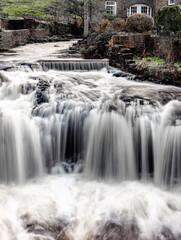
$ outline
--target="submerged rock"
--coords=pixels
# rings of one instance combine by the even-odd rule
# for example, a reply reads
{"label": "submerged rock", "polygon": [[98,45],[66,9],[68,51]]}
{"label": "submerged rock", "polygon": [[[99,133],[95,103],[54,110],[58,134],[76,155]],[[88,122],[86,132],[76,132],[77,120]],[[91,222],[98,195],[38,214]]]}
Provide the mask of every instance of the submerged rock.
{"label": "submerged rock", "polygon": [[35,95],[36,97],[36,103],[38,104],[45,103],[49,102],[49,99],[47,95],[41,91],[37,90]]}
{"label": "submerged rock", "polygon": [[1,71],[0,73],[0,83],[7,82],[9,82],[9,80]]}
{"label": "submerged rock", "polygon": [[[57,240],[68,240],[68,238],[63,238],[61,237],[66,235],[65,234],[64,230],[68,224],[64,221],[58,221],[54,223],[32,223],[27,225],[26,228],[29,233],[32,233],[38,236],[47,237],[45,238],[49,240],[49,237]],[[40,238],[41,240],[41,237]]]}
{"label": "submerged rock", "polygon": [[50,87],[50,85],[48,81],[50,79],[39,78],[39,81],[37,85],[39,90],[41,91],[45,91],[46,89]]}
{"label": "submerged rock", "polygon": [[132,223],[124,224],[126,223],[120,224],[115,223],[111,222],[108,222],[103,228],[100,234],[93,239],[98,240],[134,240],[132,239],[136,240],[139,239],[140,231],[136,223]]}

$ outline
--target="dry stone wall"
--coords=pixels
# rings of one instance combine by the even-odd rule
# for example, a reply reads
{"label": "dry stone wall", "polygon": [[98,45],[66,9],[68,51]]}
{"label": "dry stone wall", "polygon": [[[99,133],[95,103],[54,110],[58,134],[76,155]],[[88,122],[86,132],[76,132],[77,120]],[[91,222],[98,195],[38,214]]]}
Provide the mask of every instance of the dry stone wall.
{"label": "dry stone wall", "polygon": [[24,29],[22,30],[9,30],[2,32],[0,32],[0,50],[5,50],[19,45],[23,43],[27,43],[31,40],[37,40],[37,41],[44,38],[48,36],[49,32],[48,30],[42,29]]}
{"label": "dry stone wall", "polygon": [[113,45],[118,44],[123,45],[129,47],[134,47],[135,49],[135,54],[142,55],[140,56],[146,55],[150,55],[166,59],[170,58],[173,61],[181,61],[181,36],[179,35],[169,36],[153,34],[125,34],[121,35],[117,35],[113,37]]}

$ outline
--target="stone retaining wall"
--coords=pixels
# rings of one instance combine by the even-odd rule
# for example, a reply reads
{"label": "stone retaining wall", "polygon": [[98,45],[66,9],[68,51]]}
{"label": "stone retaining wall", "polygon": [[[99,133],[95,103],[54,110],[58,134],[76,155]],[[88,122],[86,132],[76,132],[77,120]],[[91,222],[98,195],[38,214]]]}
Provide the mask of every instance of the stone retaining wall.
{"label": "stone retaining wall", "polygon": [[24,19],[18,20],[4,19],[0,19],[0,24],[3,29],[9,30],[13,30],[28,29],[35,29],[39,27],[39,22],[32,19]]}
{"label": "stone retaining wall", "polygon": [[113,37],[113,47],[117,44],[123,45],[128,47],[131,46],[135,48],[135,55],[142,55],[140,56],[146,55],[150,55],[166,59],[170,59],[173,61],[181,61],[181,36],[173,35],[175,36],[166,36],[150,34],[126,34],[126,33],[122,35],[117,35]]}
{"label": "stone retaining wall", "polygon": [[148,39],[149,45],[147,42],[147,53],[149,50],[151,54],[157,57],[173,61],[181,61],[181,37],[173,36],[161,36],[155,35],[157,36],[150,36]]}
{"label": "stone retaining wall", "polygon": [[48,36],[49,32],[48,30],[42,29],[25,29],[21,30],[9,30],[2,32],[0,32],[0,50],[3,50],[11,48],[19,45],[23,43],[28,43],[30,39],[31,40],[39,40],[44,38]]}

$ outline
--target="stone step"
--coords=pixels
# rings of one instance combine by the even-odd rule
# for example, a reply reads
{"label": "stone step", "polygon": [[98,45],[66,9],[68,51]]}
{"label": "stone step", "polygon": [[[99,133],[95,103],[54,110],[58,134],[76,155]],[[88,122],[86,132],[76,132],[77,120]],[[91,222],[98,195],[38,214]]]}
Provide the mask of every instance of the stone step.
{"label": "stone step", "polygon": [[126,59],[125,62],[127,64],[135,64],[135,60],[131,59]]}
{"label": "stone step", "polygon": [[111,47],[111,53],[116,53],[120,50],[119,49],[118,47]]}
{"label": "stone step", "polygon": [[129,36],[124,36],[116,35],[114,36],[113,37],[113,44],[119,44],[123,42],[128,42],[129,40]]}
{"label": "stone step", "polygon": [[138,65],[134,64],[130,64],[128,65],[129,69],[136,69],[136,66]]}
{"label": "stone step", "polygon": [[131,52],[130,48],[121,48],[120,51],[122,53],[131,53]]}
{"label": "stone step", "polygon": [[123,69],[124,68],[124,64],[118,63],[116,63],[115,67],[116,65],[116,67],[121,69],[122,68]]}
{"label": "stone step", "polygon": [[134,57],[133,53],[123,53],[122,56],[125,60],[128,59],[133,59],[133,55]]}
{"label": "stone step", "polygon": [[109,55],[109,58],[112,60],[117,60],[118,59],[118,55],[115,53],[113,55],[113,53]]}
{"label": "stone step", "polygon": [[113,44],[115,45],[111,48],[122,49],[120,48],[125,48],[125,45],[119,44]]}
{"label": "stone step", "polygon": [[117,53],[119,50],[119,48],[117,47],[112,47],[110,52],[113,53]]}
{"label": "stone step", "polygon": [[135,53],[136,49],[136,48],[132,46],[130,47],[129,47],[131,52],[134,53]]}

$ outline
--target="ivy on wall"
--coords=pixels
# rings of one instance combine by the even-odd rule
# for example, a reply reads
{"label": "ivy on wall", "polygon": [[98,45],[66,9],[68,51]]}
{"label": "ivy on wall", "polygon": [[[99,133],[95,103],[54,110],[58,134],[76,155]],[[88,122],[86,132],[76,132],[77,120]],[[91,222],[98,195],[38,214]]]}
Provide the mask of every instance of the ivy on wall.
{"label": "ivy on wall", "polygon": [[181,12],[179,7],[175,6],[166,6],[159,10],[158,9],[158,13],[156,21],[156,26],[159,33],[167,33],[181,31]]}

